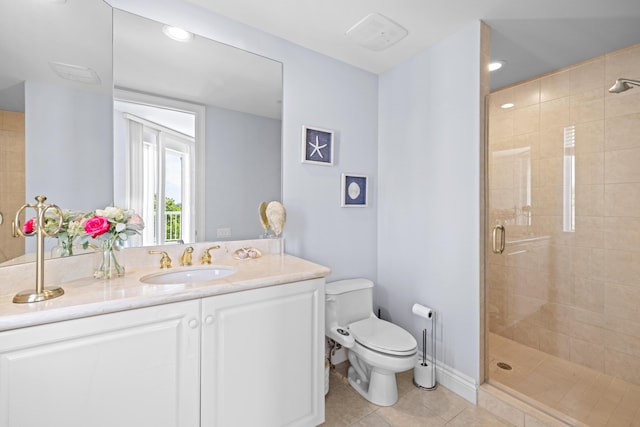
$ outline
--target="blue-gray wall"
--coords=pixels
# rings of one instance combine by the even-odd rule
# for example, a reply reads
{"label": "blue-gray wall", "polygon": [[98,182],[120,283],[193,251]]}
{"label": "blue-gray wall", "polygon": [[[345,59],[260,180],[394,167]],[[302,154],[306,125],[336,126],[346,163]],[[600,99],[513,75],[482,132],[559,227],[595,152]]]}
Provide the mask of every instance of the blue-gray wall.
{"label": "blue-gray wall", "polygon": [[413,302],[433,307],[437,313],[438,359],[476,381],[479,377],[479,347],[480,207],[480,25],[479,21],[380,76],[380,111],[379,190],[380,204],[378,230],[378,283],[375,300],[390,313],[394,322],[402,325],[419,338],[426,322],[410,313]]}
{"label": "blue-gray wall", "polygon": [[[440,312],[441,342],[439,353],[447,365],[475,381],[479,380],[479,235],[480,147],[479,75],[480,23],[446,39],[379,77],[181,1],[111,0],[112,4],[125,10],[187,29],[196,33],[282,62],[284,74],[283,123],[283,202],[289,214],[285,231],[285,251],[328,266],[333,270],[329,280],[361,276],[377,281],[376,301],[391,319],[410,330],[418,340],[421,326],[411,313],[411,303],[418,302],[431,305]],[[303,124],[336,130],[335,166],[331,167],[302,164],[300,151]],[[370,188],[368,208],[341,208],[339,192],[343,172],[369,175]]]}

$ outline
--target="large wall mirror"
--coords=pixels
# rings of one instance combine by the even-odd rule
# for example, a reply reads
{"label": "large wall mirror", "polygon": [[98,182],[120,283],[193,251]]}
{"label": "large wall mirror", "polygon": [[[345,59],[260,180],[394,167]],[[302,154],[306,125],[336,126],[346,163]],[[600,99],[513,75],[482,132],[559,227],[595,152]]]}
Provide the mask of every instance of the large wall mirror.
{"label": "large wall mirror", "polygon": [[[3,2],[0,17],[0,121],[0,210],[3,220],[0,226],[0,266],[32,259],[33,239],[11,238],[10,223],[17,209],[40,193],[64,209],[89,211],[114,204],[138,210],[148,218],[145,238],[136,244],[148,244],[254,238],[262,232],[258,217],[259,202],[281,199],[281,133],[282,63],[194,35],[187,43],[169,39],[163,31],[163,24],[113,8],[101,0],[59,2],[27,1]],[[155,153],[152,167],[143,168],[145,149]],[[181,215],[178,229],[156,225]],[[141,212],[155,205],[156,213]],[[49,248],[56,245],[55,239],[47,239]],[[150,204],[143,196],[153,191]],[[166,167],[164,175],[157,170]]]}

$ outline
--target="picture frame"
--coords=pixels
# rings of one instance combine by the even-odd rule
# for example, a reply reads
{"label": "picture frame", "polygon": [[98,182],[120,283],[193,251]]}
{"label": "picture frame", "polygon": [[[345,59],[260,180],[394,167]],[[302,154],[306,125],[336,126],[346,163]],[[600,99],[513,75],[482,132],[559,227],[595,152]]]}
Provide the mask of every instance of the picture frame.
{"label": "picture frame", "polygon": [[302,131],[302,144],[301,148],[302,158],[302,162],[312,164],[328,166],[333,166],[334,160],[334,131],[310,126],[303,126]]}
{"label": "picture frame", "polygon": [[341,207],[368,207],[368,176],[366,175],[347,173],[342,173],[341,198]]}

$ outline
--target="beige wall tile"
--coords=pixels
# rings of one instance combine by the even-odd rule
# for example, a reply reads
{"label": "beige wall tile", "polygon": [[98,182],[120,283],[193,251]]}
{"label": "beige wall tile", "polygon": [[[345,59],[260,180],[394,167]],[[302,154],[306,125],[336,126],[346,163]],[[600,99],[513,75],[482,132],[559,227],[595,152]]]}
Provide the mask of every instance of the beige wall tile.
{"label": "beige wall tile", "polygon": [[19,134],[23,135],[25,131],[25,122],[24,113],[7,111],[2,111],[2,124],[1,128],[5,130],[18,132]]}
{"label": "beige wall tile", "polygon": [[637,321],[637,308],[640,304],[640,289],[634,286],[605,283],[605,304],[604,308],[605,312],[605,316],[609,316],[624,319],[629,319],[633,321]]}
{"label": "beige wall tile", "polygon": [[640,148],[632,149],[609,151],[605,152],[605,183],[619,183],[640,182]]}
{"label": "beige wall tile", "polygon": [[[609,118],[631,114],[635,114],[640,112],[640,92],[635,89],[618,94],[605,93],[605,118]],[[615,79],[610,83],[613,84]]]}
{"label": "beige wall tile", "polygon": [[604,185],[578,185],[575,186],[575,207],[576,215],[591,216],[602,216],[604,211]]}
{"label": "beige wall tile", "polygon": [[546,329],[540,329],[540,340],[539,349],[549,354],[569,360],[571,355],[571,348],[568,334],[567,335]]}
{"label": "beige wall tile", "polygon": [[596,280],[586,277],[574,277],[574,303],[576,307],[587,310],[594,315],[601,315],[604,311],[604,282],[600,280]]}
{"label": "beige wall tile", "polygon": [[617,216],[640,217],[640,183],[622,183],[618,184],[609,184],[605,185],[605,216]]}
{"label": "beige wall tile", "polygon": [[[610,282],[636,286],[640,293],[640,253],[638,252],[607,250],[605,263],[606,267],[606,277]],[[640,299],[636,299],[637,304],[636,307],[640,307]]]}
{"label": "beige wall tile", "polygon": [[580,123],[593,121],[602,119],[604,111],[604,88],[600,87],[600,88],[588,90],[588,91],[577,94],[571,96],[571,123]]}
{"label": "beige wall tile", "polygon": [[604,150],[605,134],[605,124],[601,117],[599,120],[576,124],[576,131],[575,150],[577,155],[595,152],[601,152]]}
{"label": "beige wall tile", "polygon": [[555,99],[542,103],[540,109],[540,126],[541,130],[557,127],[565,127],[573,124],[571,120],[571,98],[567,96],[567,97]]}
{"label": "beige wall tile", "polygon": [[[605,244],[605,248],[623,251],[633,251],[640,252],[640,217],[605,217],[605,231],[606,235]],[[640,286],[640,276],[638,279]]]}
{"label": "beige wall tile", "polygon": [[540,80],[534,80],[514,87],[513,89],[515,102],[516,107],[523,107],[533,105],[539,105],[540,101]]}
{"label": "beige wall tile", "polygon": [[603,56],[574,68],[569,71],[571,82],[571,94],[578,94],[591,89],[602,89],[605,84],[604,80],[605,68],[605,61]]}
{"label": "beige wall tile", "polygon": [[604,220],[602,216],[589,216],[577,215],[575,219],[574,245],[580,247],[598,248],[603,247],[604,241]]}
{"label": "beige wall tile", "polygon": [[606,349],[605,354],[605,372],[610,375],[630,382],[634,384],[640,384],[640,358],[615,351],[610,349]]}
{"label": "beige wall tile", "polygon": [[542,77],[540,80],[540,99],[542,103],[552,100],[569,96],[571,92],[571,74],[567,71],[561,72]]}
{"label": "beige wall tile", "polygon": [[495,114],[499,114],[505,111],[500,106],[506,103],[515,103],[515,93],[514,88],[505,88],[507,89],[500,90],[493,92],[489,95],[489,111],[490,117]]}
{"label": "beige wall tile", "polygon": [[613,84],[617,78],[638,78],[636,74],[640,66],[640,45],[635,45],[605,55],[605,85],[613,85]]}
{"label": "beige wall tile", "polygon": [[[560,185],[548,185],[541,187],[534,187],[532,190],[532,208],[534,215],[553,216],[558,216],[562,214],[563,192],[563,187]],[[545,175],[541,174],[541,179],[544,179]]]}
{"label": "beige wall tile", "polygon": [[604,153],[587,153],[583,154],[579,154],[575,156],[575,177],[576,181],[579,185],[596,184],[602,184],[604,179]]}
{"label": "beige wall tile", "polygon": [[540,178],[542,181],[543,185],[548,186],[552,185],[555,186],[561,186],[563,183],[563,157],[548,157],[546,158],[541,158],[539,163],[540,171]]}
{"label": "beige wall tile", "polygon": [[640,113],[636,113],[610,117],[605,120],[605,132],[606,136],[605,147],[607,151],[629,148],[640,147]]}
{"label": "beige wall tile", "polygon": [[631,336],[636,338],[640,338],[640,318],[635,319],[631,320],[613,316],[607,316],[602,319],[603,326],[608,330]]}
{"label": "beige wall tile", "polygon": [[526,134],[538,131],[540,126],[540,108],[539,103],[535,105],[528,106],[521,108],[516,108],[514,112],[514,134],[519,135]]}
{"label": "beige wall tile", "polygon": [[543,129],[540,132],[540,158],[556,157],[560,157],[564,156],[564,132],[562,127],[551,127],[553,128]]}
{"label": "beige wall tile", "polygon": [[640,358],[640,338],[614,332],[606,335],[605,340],[606,347],[619,352],[623,353]]}
{"label": "beige wall tile", "polygon": [[571,361],[598,371],[601,372],[604,370],[604,347],[601,343],[600,345],[588,341],[572,338],[571,341]]}
{"label": "beige wall tile", "polygon": [[514,136],[514,115],[513,110],[505,111],[504,110],[499,113],[490,114],[488,127],[490,135],[490,140],[507,138]]}

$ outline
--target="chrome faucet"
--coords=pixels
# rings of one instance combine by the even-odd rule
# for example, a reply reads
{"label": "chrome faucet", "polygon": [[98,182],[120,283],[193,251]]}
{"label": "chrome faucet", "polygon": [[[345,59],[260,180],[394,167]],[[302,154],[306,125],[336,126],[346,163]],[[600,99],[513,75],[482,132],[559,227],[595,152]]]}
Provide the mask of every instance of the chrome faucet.
{"label": "chrome faucet", "polygon": [[187,266],[192,264],[192,254],[194,250],[194,248],[190,246],[184,250],[180,260],[180,264],[183,266]]}
{"label": "chrome faucet", "polygon": [[211,264],[212,260],[212,257],[209,251],[212,250],[216,249],[220,249],[220,245],[216,245],[206,249],[204,253],[201,258],[201,263],[204,264]]}
{"label": "chrome faucet", "polygon": [[162,256],[160,260],[160,268],[163,269],[167,269],[172,267],[172,264],[171,266],[172,261],[167,252],[163,251],[155,251],[149,250],[148,253],[151,254],[162,254]]}

